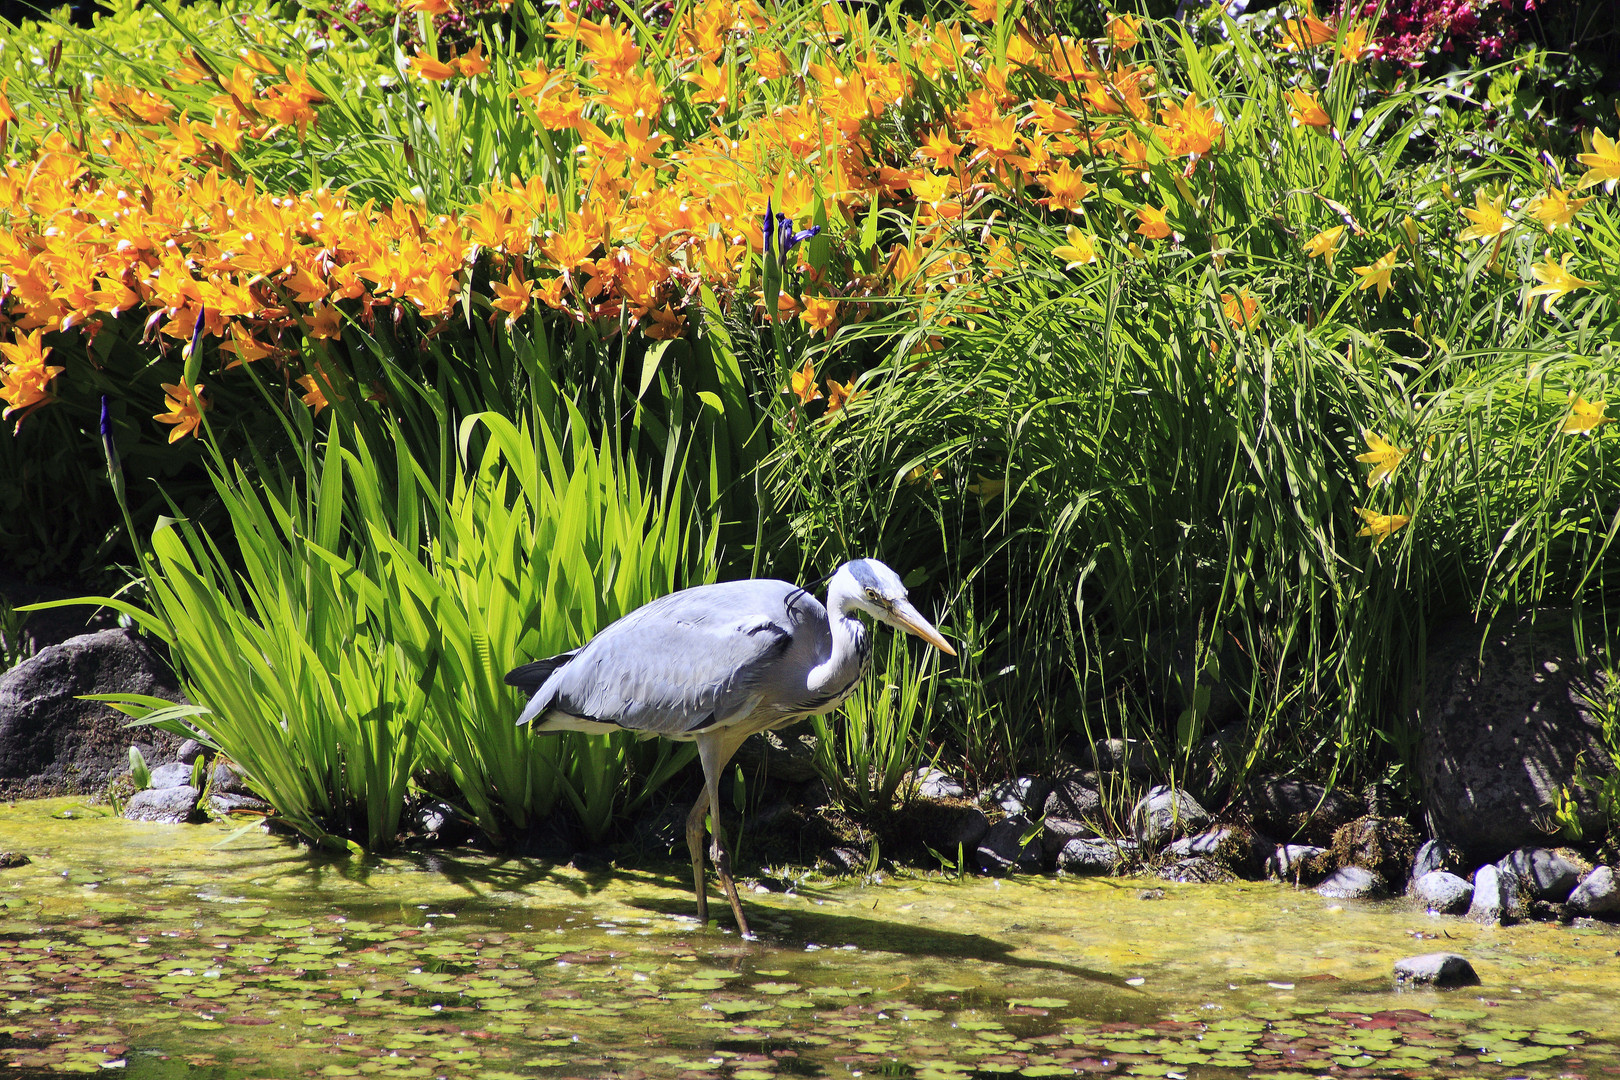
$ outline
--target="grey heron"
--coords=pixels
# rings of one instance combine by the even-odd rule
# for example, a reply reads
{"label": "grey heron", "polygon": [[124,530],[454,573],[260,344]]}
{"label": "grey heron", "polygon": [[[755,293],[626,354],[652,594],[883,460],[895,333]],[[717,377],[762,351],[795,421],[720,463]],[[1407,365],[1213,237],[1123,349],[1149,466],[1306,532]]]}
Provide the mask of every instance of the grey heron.
{"label": "grey heron", "polygon": [[602,733],[620,730],[696,743],[705,785],[687,818],[686,833],[700,920],[708,921],[702,842],[706,812],[714,810],[709,854],[742,934],[750,935],[719,831],[718,777],[743,741],[752,734],[835,709],[854,691],[870,659],[871,645],[858,611],[917,636],[950,655],[956,652],[911,603],[899,575],[874,559],[856,559],[841,566],[830,579],[825,606],[803,588],[782,580],[742,580],[698,586],[658,598],[618,619],[580,648],[518,667],[505,676],[506,683],[534,693],[517,722],[544,732],[575,731]]}

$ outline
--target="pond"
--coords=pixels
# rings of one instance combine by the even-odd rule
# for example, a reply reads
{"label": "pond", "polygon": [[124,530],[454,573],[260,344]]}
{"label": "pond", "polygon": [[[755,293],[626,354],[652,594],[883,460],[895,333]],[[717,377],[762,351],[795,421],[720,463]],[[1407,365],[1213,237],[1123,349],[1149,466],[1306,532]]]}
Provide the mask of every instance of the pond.
{"label": "pond", "polygon": [[[140,1078],[369,1077],[469,1078],[639,1076],[762,1080],[803,1076],[951,1077],[1104,1075],[1171,1077],[1594,1077],[1620,1074],[1620,935],[1613,928],[1543,925],[1485,928],[1388,904],[1342,904],[1276,884],[1170,885],[1144,880],[965,879],[923,875],[816,884],[746,896],[761,941],[697,925],[684,863],[598,873],[463,851],[335,861],[252,828],[143,826],[70,798],[0,806],[0,851],[26,852],[32,863],[0,871],[0,1063],[22,1078],[115,1069]],[[1394,992],[1391,965],[1402,956],[1444,950],[1469,956],[1484,984],[1467,990]]]}

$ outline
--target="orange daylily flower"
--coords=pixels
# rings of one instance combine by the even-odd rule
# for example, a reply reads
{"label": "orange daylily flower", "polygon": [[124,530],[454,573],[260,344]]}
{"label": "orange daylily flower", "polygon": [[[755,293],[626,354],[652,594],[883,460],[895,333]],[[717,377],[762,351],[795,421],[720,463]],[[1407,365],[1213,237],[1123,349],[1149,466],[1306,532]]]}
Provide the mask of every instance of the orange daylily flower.
{"label": "orange daylily flower", "polygon": [[202,418],[202,412],[209,407],[203,385],[199,384],[190,389],[178,384],[161,384],[166,396],[167,412],[154,415],[154,419],[162,423],[173,425],[168,438],[170,445],[189,434],[195,437]]}

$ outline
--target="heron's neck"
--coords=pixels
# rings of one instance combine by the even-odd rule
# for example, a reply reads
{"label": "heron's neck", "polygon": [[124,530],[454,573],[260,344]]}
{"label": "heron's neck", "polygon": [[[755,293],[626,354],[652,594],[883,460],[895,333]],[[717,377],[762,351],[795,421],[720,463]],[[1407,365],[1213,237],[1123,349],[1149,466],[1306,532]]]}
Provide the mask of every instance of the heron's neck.
{"label": "heron's neck", "polygon": [[849,574],[840,573],[835,575],[829,586],[826,605],[828,613],[831,644],[827,659],[811,670],[808,681],[810,688],[817,693],[843,688],[859,677],[870,654],[868,631],[864,623],[857,617],[854,599],[860,589]]}

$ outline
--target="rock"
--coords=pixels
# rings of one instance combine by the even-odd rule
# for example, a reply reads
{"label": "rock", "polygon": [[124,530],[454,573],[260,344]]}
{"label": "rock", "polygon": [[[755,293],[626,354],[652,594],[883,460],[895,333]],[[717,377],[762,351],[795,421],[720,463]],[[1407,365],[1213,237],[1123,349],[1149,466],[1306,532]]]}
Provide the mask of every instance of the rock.
{"label": "rock", "polygon": [[866,854],[852,847],[844,846],[835,846],[828,849],[827,858],[837,872],[847,874],[864,873],[869,860]]}
{"label": "rock", "polygon": [[1445,870],[1433,870],[1412,881],[1410,893],[1430,911],[1446,914],[1460,914],[1468,910],[1473,897],[1474,887],[1469,881]]}
{"label": "rock", "polygon": [[1094,839],[1099,835],[1093,828],[1085,823],[1064,818],[1046,817],[1043,822],[1042,850],[1050,858],[1055,858],[1057,854],[1070,841],[1076,839]]}
{"label": "rock", "polygon": [[1364,812],[1360,801],[1339,789],[1329,790],[1322,785],[1300,780],[1271,777],[1261,779],[1249,788],[1248,800],[1255,827],[1262,832],[1283,838],[1321,845],[1328,844],[1337,830]]}
{"label": "rock", "polygon": [[1590,781],[1616,776],[1617,767],[1604,742],[1601,712],[1590,703],[1606,700],[1605,657],[1577,655],[1569,613],[1544,609],[1532,622],[1531,613],[1498,620],[1488,631],[1469,621],[1458,622],[1431,637],[1418,719],[1417,775],[1428,826],[1434,837],[1450,841],[1478,860],[1495,859],[1515,847],[1540,845],[1546,838],[1539,825],[1562,790],[1574,798],[1573,813],[1589,836],[1603,832],[1604,808],[1593,791],[1575,782],[1577,769]]}
{"label": "rock", "polygon": [[176,752],[176,761],[186,765],[193,765],[198,758],[208,758],[213,756],[199,741],[194,739],[185,739],[180,745]]}
{"label": "rock", "polygon": [[916,800],[909,809],[910,820],[926,845],[946,858],[954,858],[959,850],[971,854],[990,830],[990,821],[983,811],[970,804]]}
{"label": "rock", "polygon": [[1118,872],[1137,855],[1138,847],[1134,841],[1126,840],[1092,839],[1079,838],[1068,841],[1059,852],[1057,858],[1057,868],[1067,873],[1085,875],[1110,875]]}
{"label": "rock", "polygon": [[786,783],[803,783],[817,778],[815,760],[819,739],[812,733],[766,731],[755,734],[744,741],[733,760],[743,768],[745,776],[753,777],[760,769],[771,780]]}
{"label": "rock", "polygon": [[149,789],[137,792],[126,802],[122,817],[129,820],[163,824],[182,824],[193,820],[200,794],[199,789],[187,785],[160,789]]}
{"label": "rock", "polygon": [[13,852],[0,852],[0,869],[15,868],[31,864],[31,859],[24,854]]}
{"label": "rock", "polygon": [[1335,899],[1367,899],[1387,895],[1387,888],[1383,880],[1373,871],[1357,866],[1343,866],[1327,876],[1315,889],[1323,897]]}
{"label": "rock", "polygon": [[958,799],[967,797],[966,789],[962,784],[936,768],[922,768],[916,774],[917,786],[916,791],[919,796],[929,799]]}
{"label": "rock", "polygon": [[1137,739],[1098,739],[1093,745],[1092,750],[1097,772],[1101,774],[1127,772],[1140,775],[1147,772],[1144,755]]}
{"label": "rock", "polygon": [[[455,844],[471,838],[475,830],[475,823],[458,807],[438,799],[424,799],[408,809],[406,820],[407,828],[420,836],[447,844]],[[229,798],[258,802],[251,797],[236,795]]]}
{"label": "rock", "polygon": [[1467,913],[1468,919],[1485,924],[1505,924],[1520,914],[1522,903],[1519,894],[1520,883],[1516,874],[1491,863],[1477,868],[1473,878],[1473,898]]}
{"label": "rock", "polygon": [[130,630],[108,630],[73,638],[45,648],[0,677],[0,798],[27,798],[69,794],[100,794],[111,777],[127,771],[131,734],[146,760],[169,760],[182,739],[150,727],[126,728],[127,718],[103,703],[78,700],[79,695],[110,693],[141,693],[178,701],[181,697],[168,664],[150,645]]}
{"label": "rock", "polygon": [[981,794],[979,801],[982,806],[998,808],[1008,815],[1034,815],[1045,803],[1051,787],[1046,781],[1035,777],[1021,777],[998,785]]}
{"label": "rock", "polygon": [[1031,821],[1020,815],[1014,815],[992,825],[974,852],[981,872],[998,876],[1014,873],[1038,873],[1041,868],[1041,850],[1038,836],[1026,842],[1022,838],[1031,831]]}
{"label": "rock", "polygon": [[1057,818],[1072,821],[1080,821],[1093,816],[1100,810],[1101,802],[1100,795],[1095,786],[1078,779],[1065,779],[1054,784],[1044,802],[1043,812],[1049,818]]}
{"label": "rock", "polygon": [[171,762],[149,770],[151,778],[149,788],[158,790],[186,786],[190,786],[192,777],[193,767],[179,762]]}
{"label": "rock", "polygon": [[1263,876],[1267,861],[1277,846],[1252,833],[1227,826],[1221,826],[1172,842],[1163,850],[1166,855],[1179,859],[1198,857],[1209,857],[1240,876],[1253,878]]}
{"label": "rock", "polygon": [[1398,888],[1405,885],[1405,875],[1412,863],[1417,842],[1416,833],[1406,821],[1368,816],[1348,823],[1335,832],[1329,855],[1338,866],[1356,866],[1370,870],[1386,882]]}
{"label": "rock", "polygon": [[1313,864],[1318,857],[1326,854],[1326,849],[1318,846],[1297,844],[1285,844],[1276,846],[1266,861],[1265,870],[1267,876],[1286,881],[1293,881],[1299,884],[1312,884],[1322,876],[1307,868]]}
{"label": "rock", "polygon": [[206,801],[205,808],[210,816],[217,819],[225,819],[237,812],[268,815],[272,810],[271,804],[251,796],[215,793],[211,793]]}
{"label": "rock", "polygon": [[1567,900],[1567,906],[1571,912],[1582,915],[1601,916],[1612,918],[1620,917],[1620,886],[1613,868],[1605,865],[1595,868],[1581,880]]}
{"label": "rock", "polygon": [[1179,836],[1198,832],[1209,823],[1209,814],[1190,794],[1161,784],[1150,789],[1134,808],[1131,815],[1131,829],[1136,840],[1146,849],[1156,851],[1169,841]]}
{"label": "rock", "polygon": [[1504,856],[1497,864],[1500,869],[1514,873],[1522,881],[1531,898],[1559,903],[1566,901],[1577,884],[1590,867],[1576,862],[1561,852],[1547,848],[1521,847]]}
{"label": "rock", "polygon": [[1393,968],[1397,987],[1429,986],[1443,987],[1480,985],[1480,980],[1468,960],[1461,955],[1448,953],[1432,953],[1407,958],[1397,961]]}
{"label": "rock", "polygon": [[1422,843],[1414,857],[1408,881],[1414,882],[1426,874],[1436,871],[1444,871],[1459,875],[1466,865],[1462,851],[1445,841],[1430,839]]}
{"label": "rock", "polygon": [[1174,862],[1159,868],[1156,872],[1161,879],[1173,882],[1206,884],[1231,882],[1238,878],[1221,860],[1207,856],[1193,856],[1178,859]]}
{"label": "rock", "polygon": [[231,764],[221,761],[215,764],[210,776],[210,788],[214,793],[229,794],[256,795],[247,785],[243,777]]}

